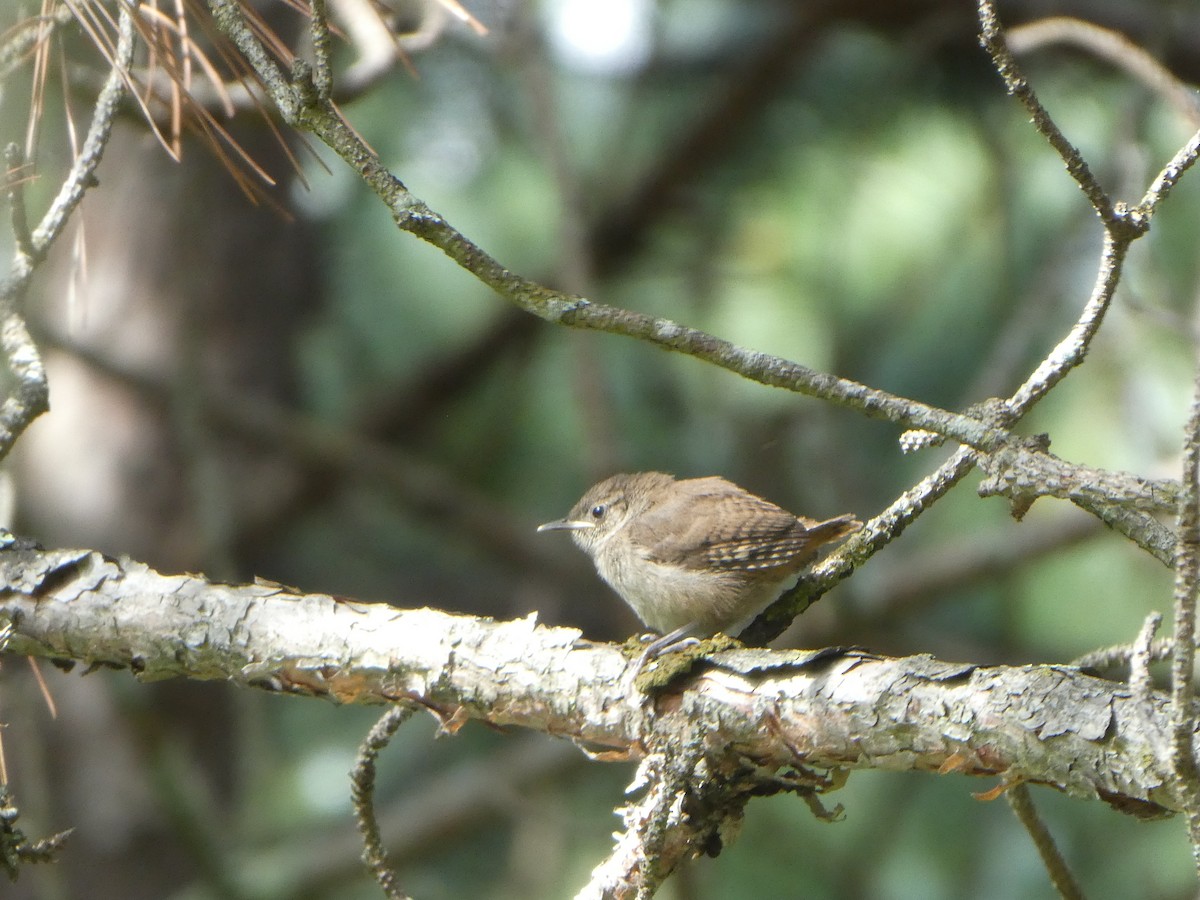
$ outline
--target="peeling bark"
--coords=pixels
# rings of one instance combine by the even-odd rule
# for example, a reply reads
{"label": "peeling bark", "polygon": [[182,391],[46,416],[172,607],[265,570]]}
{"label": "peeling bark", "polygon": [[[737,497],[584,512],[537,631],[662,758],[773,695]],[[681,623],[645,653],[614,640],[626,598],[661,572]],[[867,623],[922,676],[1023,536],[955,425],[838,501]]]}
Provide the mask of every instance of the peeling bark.
{"label": "peeling bark", "polygon": [[642,758],[652,746],[680,746],[700,735],[711,770],[738,771],[748,792],[757,777],[768,790],[787,767],[948,771],[1040,783],[1080,797],[1099,797],[1122,811],[1144,816],[1179,811],[1181,802],[1171,782],[1166,697],[1154,691],[1140,704],[1129,687],[1064,666],[989,667],[939,661],[927,656],[888,659],[857,650],[792,651],[740,650],[721,652],[653,698],[626,693],[628,662],[616,646],[586,642],[576,629],[539,627],[533,617],[501,623],[426,609],[407,610],[297,591],[271,582],[227,586],[195,575],[163,575],[139,563],[87,551],[15,549],[0,551],[0,620],[12,623],[5,650],[93,667],[125,667],[144,682],[173,677],[228,680],[244,686],[309,695],[344,703],[408,702],[432,711],[451,731],[470,719],[552,733],[620,758]]}

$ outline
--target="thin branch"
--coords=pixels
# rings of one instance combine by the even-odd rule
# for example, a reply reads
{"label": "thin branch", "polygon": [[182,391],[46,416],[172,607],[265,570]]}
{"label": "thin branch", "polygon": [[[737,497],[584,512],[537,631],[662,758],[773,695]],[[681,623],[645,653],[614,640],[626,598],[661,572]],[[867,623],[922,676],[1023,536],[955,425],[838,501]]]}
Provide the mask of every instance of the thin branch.
{"label": "thin branch", "polygon": [[1055,889],[1064,900],[1083,900],[1085,896],[1066,863],[1052,836],[1033,804],[1027,783],[1022,782],[1012,785],[1005,793],[1009,804],[1017,818],[1026,829],[1034,843]]}
{"label": "thin branch", "polygon": [[1034,21],[1009,29],[1007,35],[1009,49],[1018,54],[1056,43],[1073,45],[1082,48],[1124,70],[1173,106],[1193,127],[1200,126],[1200,104],[1193,89],[1182,81],[1153,56],[1122,33],[1074,17],[1058,16]]}
{"label": "thin branch", "polygon": [[333,80],[330,53],[330,36],[326,0],[310,0],[311,5],[310,20],[310,34],[314,53],[313,82],[319,100],[327,101],[331,98],[333,90]]}
{"label": "thin branch", "polygon": [[[65,4],[73,10],[76,20],[94,46],[109,63],[113,72],[117,72],[125,83],[126,95],[140,108],[144,119],[163,150],[175,161],[179,162],[178,144],[160,128],[134,78],[129,64],[119,64],[120,50],[114,48],[108,30],[114,27],[111,14],[102,4],[83,3],[79,0],[62,0]],[[120,0],[119,6],[123,15],[126,11],[132,16],[135,29],[144,31],[139,18],[132,15],[135,10],[133,0]]]}
{"label": "thin branch", "polygon": [[1137,546],[1145,550],[1156,559],[1168,566],[1172,566],[1176,545],[1176,535],[1172,530],[1147,513],[1106,504],[1091,506],[1076,504],[1095,515],[1111,528],[1126,537]]}
{"label": "thin branch", "polygon": [[10,205],[10,220],[15,248],[15,253],[20,261],[18,265],[31,265],[35,254],[32,238],[28,223],[24,189],[25,179],[25,164],[23,155],[18,144],[11,142],[5,148],[5,176]]}
{"label": "thin branch", "polygon": [[645,900],[652,897],[665,880],[715,829],[707,819],[709,813],[728,819],[739,819],[746,798],[739,803],[730,796],[728,804],[697,802],[690,797],[691,791],[712,777],[703,758],[703,744],[699,726],[691,725],[681,735],[664,732],[657,747],[643,757],[626,794],[642,793],[641,797],[618,809],[624,828],[614,835],[614,846],[608,856],[595,867],[586,886],[576,894],[575,900],[606,900],[618,897]]}
{"label": "thin branch", "polygon": [[995,67],[1003,79],[1008,92],[1019,100],[1031,116],[1033,125],[1046,139],[1063,160],[1068,172],[1077,183],[1106,226],[1119,224],[1120,217],[1108,195],[1095,178],[1079,151],[1069,142],[1041,104],[1020,70],[1008,46],[1006,37],[991,0],[979,0],[979,17],[982,27],[981,44],[992,58]]}
{"label": "thin branch", "polygon": [[314,103],[286,78],[282,69],[252,33],[236,0],[208,0],[219,26],[251,63],[288,123],[313,132],[341,157],[388,206],[398,227],[441,249],[458,264],[525,311],[556,324],[629,336],[712,363],[758,382],[817,397],[908,428],[923,428],[985,450],[998,445],[1007,437],[1003,431],[971,417],[947,411],[816,370],[791,361],[742,348],[704,332],[665,319],[597,303],[549,289],[510,271],[464,236],[405,187],[327,103]]}
{"label": "thin branch", "polygon": [[398,728],[413,715],[414,709],[408,706],[393,705],[373,726],[361,745],[355,766],[351,773],[352,799],[358,825],[364,841],[363,859],[390,900],[409,900],[408,895],[399,887],[396,875],[389,862],[379,829],[374,808],[376,761],[380,752],[388,744]]}
{"label": "thin branch", "polygon": [[25,236],[24,210],[16,210],[20,193],[14,193],[14,225],[18,234],[11,275],[0,286],[0,348],[17,383],[0,406],[0,458],[5,456],[29,423],[48,408],[48,389],[43,361],[18,308],[18,301],[27,288],[33,273],[80,203],[87,189],[95,183],[95,173],[110,137],[117,109],[126,89],[126,71],[132,62],[135,30],[132,13],[126,4],[120,10],[119,37],[112,69],[97,99],[88,134],[59,192],[37,227]]}
{"label": "thin branch", "polygon": [[[1070,665],[1084,669],[1103,670],[1125,665],[1134,666],[1134,657],[1140,655],[1141,649],[1137,644],[1124,643],[1091,651],[1072,660]],[[1171,658],[1173,649],[1173,640],[1169,638],[1157,638],[1151,642],[1143,659],[1146,665]]]}
{"label": "thin branch", "polygon": [[[81,201],[85,193],[96,181],[96,172],[109,141],[114,121],[121,101],[127,91],[127,73],[133,59],[135,29],[133,17],[127,5],[122,4],[120,14],[118,44],[110,73],[98,96],[89,130],[80,152],[60,190],[39,224],[32,233],[31,240],[36,261],[43,257],[62,231],[67,221]],[[29,276],[19,269],[13,277],[21,281]],[[8,296],[7,284],[3,295]]]}
{"label": "thin branch", "polygon": [[1140,705],[1148,706],[1153,685],[1150,666],[1155,657],[1155,643],[1154,638],[1162,622],[1162,614],[1155,612],[1148,615],[1129,655],[1129,683]]}
{"label": "thin branch", "polygon": [[901,494],[885,509],[865,524],[862,530],[853,535],[830,556],[801,574],[795,587],[786,593],[745,629],[739,638],[751,646],[761,646],[773,640],[785,631],[797,617],[877,551],[900,535],[929,505],[942,497],[971,471],[976,461],[976,453],[962,446],[934,472]]}
{"label": "thin branch", "polygon": [[1194,711],[1191,707],[1194,694],[1194,676],[1197,596],[1200,591],[1200,365],[1198,365],[1193,399],[1185,431],[1182,483],[1177,526],[1178,545],[1176,555],[1174,646],[1172,661],[1171,711],[1172,763],[1178,791],[1184,803],[1197,870],[1200,875],[1200,773],[1193,744],[1196,727]]}
{"label": "thin branch", "polygon": [[11,72],[23,63],[27,54],[43,43],[54,30],[70,22],[74,15],[66,5],[58,5],[47,15],[29,17],[17,23],[0,36],[0,81],[5,80]]}
{"label": "thin branch", "polygon": [[989,455],[981,466],[990,478],[980,487],[981,495],[1003,494],[1017,501],[1030,500],[1038,496],[1051,496],[1070,500],[1088,511],[1106,504],[1140,511],[1161,513],[1178,509],[1180,485],[1175,480],[1146,478],[1132,473],[1094,468],[1065,461],[1042,447],[1027,443],[1021,445],[1011,444]]}
{"label": "thin branch", "polygon": [[[525,811],[512,800],[576,781],[587,763],[586,757],[566,741],[547,740],[543,735],[513,733],[495,751],[482,756],[477,754],[406,787],[404,793],[379,804],[377,811],[380,832],[385,835],[389,861],[402,872],[407,863],[418,864],[445,847],[450,839],[474,833],[493,833],[514,827],[514,821]],[[310,852],[302,859],[279,864],[280,879],[274,883],[274,895],[279,898],[305,898],[333,896],[361,872],[362,839],[356,828],[351,833],[340,822],[313,828]]]}
{"label": "thin branch", "polygon": [[[1067,169],[1096,210],[1110,235],[1118,245],[1127,243],[1144,233],[1156,208],[1168,195],[1184,172],[1194,164],[1200,152],[1200,130],[1194,135],[1159,174],[1140,202],[1133,208],[1113,203],[1093,175],[1077,149],[1063,136],[1019,71],[991,0],[979,0],[980,19],[983,26],[982,43],[991,56],[1010,93],[1018,97],[1032,117],[1033,123],[1064,160]],[[1077,20],[1057,19],[1027,27],[1045,29],[1045,33],[1061,38],[1069,31],[1073,39],[1120,63],[1159,90],[1164,91],[1182,105],[1189,120],[1195,121],[1200,109],[1192,91],[1141,49],[1120,35]],[[1039,38],[1036,30],[1031,41],[1027,30],[1018,41],[1018,46],[1028,46]]]}
{"label": "thin branch", "polygon": [[1194,165],[1200,153],[1200,131],[1197,131],[1164,168],[1156,178],[1138,205],[1136,212],[1147,218],[1155,212],[1159,204],[1167,197],[1184,173]]}
{"label": "thin branch", "polygon": [[1178,508],[1179,483],[1165,479],[1148,479],[1130,473],[1106,471],[1064,461],[1042,447],[1011,443],[994,453],[982,455],[979,461],[987,476],[978,488],[980,496],[1004,496],[1012,503],[1014,517],[1021,518],[1036,499],[1045,495],[1066,499],[1105,522],[1167,565],[1174,563],[1175,535],[1150,514]]}
{"label": "thin branch", "polygon": [[230,39],[258,76],[286,122],[293,126],[297,125],[298,104],[295,95],[283,70],[275,59],[269,54],[261,40],[253,33],[237,0],[208,0],[208,4],[219,29]]}
{"label": "thin branch", "polygon": [[1115,230],[1106,225],[1097,275],[1092,291],[1076,323],[1065,337],[1045,358],[1008,401],[1008,408],[1018,417],[1023,416],[1074,368],[1082,363],[1110,305],[1121,276],[1122,266],[1135,235],[1118,236]]}

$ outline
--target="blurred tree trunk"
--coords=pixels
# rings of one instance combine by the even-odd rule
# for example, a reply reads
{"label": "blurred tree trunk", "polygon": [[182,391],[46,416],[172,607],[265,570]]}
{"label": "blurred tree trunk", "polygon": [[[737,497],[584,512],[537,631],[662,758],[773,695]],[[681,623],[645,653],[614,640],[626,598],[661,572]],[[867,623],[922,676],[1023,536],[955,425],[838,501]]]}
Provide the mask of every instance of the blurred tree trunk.
{"label": "blurred tree trunk", "polygon": [[[252,204],[205,148],[186,144],[184,165],[173,163],[141,127],[118,129],[103,169],[103,181],[82,206],[88,268],[77,272],[64,240],[49,273],[35,287],[28,312],[51,346],[46,352],[53,413],[36,422],[14,453],[18,529],[49,544],[97,546],[150,559],[170,571],[215,571],[227,578],[246,576],[257,568],[227,541],[243,518],[264,506],[290,477],[277,461],[208,431],[199,400],[206,391],[235,391],[281,400],[293,393],[292,340],[317,298],[319,267],[308,225],[279,208]],[[20,732],[6,735],[6,747],[24,775],[40,770],[48,784],[72,783],[71,791],[46,791],[52,802],[73,801],[52,817],[82,825],[64,862],[65,896],[97,898],[160,897],[187,881],[200,851],[182,846],[168,795],[153,793],[171,780],[160,768],[182,754],[192,776],[204,774],[197,796],[231,800],[239,740],[229,692],[180,682],[158,685],[131,705],[130,698],[108,696],[104,680],[56,681],[56,699],[65,714],[41,735],[31,726],[47,717],[32,710]],[[271,202],[286,205],[290,167],[271,134],[252,123],[237,134],[250,154],[283,184],[269,194]],[[150,395],[84,361],[89,354],[165,386],[165,394]],[[58,342],[85,351],[79,354],[51,349]],[[83,285],[70,303],[72,277]],[[147,781],[146,771],[160,770],[160,778]]]}

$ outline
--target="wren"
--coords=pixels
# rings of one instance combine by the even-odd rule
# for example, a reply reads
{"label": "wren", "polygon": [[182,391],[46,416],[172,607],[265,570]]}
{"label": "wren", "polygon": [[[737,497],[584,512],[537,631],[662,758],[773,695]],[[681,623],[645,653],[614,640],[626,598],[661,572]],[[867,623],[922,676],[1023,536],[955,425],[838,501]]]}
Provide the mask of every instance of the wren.
{"label": "wren", "polygon": [[665,636],[654,644],[656,652],[685,638],[710,636],[720,631],[734,636],[795,583],[802,568],[817,555],[819,549],[862,528],[858,518],[849,514],[822,521],[799,517],[719,476],[679,480],[658,471],[615,475],[591,487],[565,518],[540,525],[538,531],[569,530],[575,543],[591,557],[600,576],[623,598],[645,625]]}

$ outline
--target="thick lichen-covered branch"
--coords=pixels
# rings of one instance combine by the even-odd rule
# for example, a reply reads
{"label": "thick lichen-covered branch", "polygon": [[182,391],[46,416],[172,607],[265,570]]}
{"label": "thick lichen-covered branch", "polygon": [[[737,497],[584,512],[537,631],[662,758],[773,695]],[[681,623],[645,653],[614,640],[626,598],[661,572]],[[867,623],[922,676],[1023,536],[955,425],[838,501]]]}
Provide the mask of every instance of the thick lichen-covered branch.
{"label": "thick lichen-covered branch", "polygon": [[1184,808],[1172,774],[1168,698],[1155,692],[1139,703],[1128,688],[1064,666],[992,667],[943,663],[924,657],[889,659],[855,652],[731,651],[675,686],[670,717],[659,713],[639,695],[613,696],[631,664],[616,647],[583,641],[574,629],[538,627],[532,619],[501,622],[302,594],[278,584],[225,585],[191,575],[162,575],[141,564],[86,551],[0,550],[0,581],[9,587],[0,601],[0,621],[12,623],[8,651],[90,666],[124,667],[143,681],[174,677],[223,680],[247,687],[308,695],[348,704],[413,703],[453,723],[477,720],[545,732],[637,757],[671,727],[702,727],[706,745],[745,755],[770,770],[797,764],[820,768],[881,768],[935,771],[952,760],[957,771],[1044,783],[1077,796],[1100,797],[1126,811],[1152,815]]}

